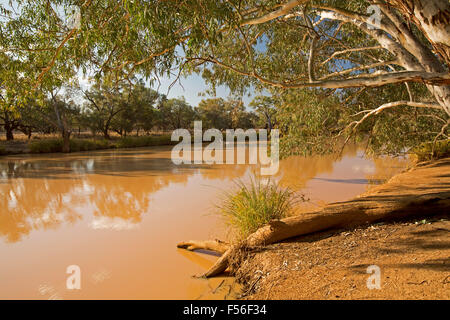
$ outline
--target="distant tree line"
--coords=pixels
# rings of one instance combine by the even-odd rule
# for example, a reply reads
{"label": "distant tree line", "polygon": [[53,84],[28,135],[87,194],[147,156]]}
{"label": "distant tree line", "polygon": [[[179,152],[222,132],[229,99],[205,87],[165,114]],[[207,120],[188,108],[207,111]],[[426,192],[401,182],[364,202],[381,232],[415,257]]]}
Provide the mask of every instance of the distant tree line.
{"label": "distant tree line", "polygon": [[35,90],[32,95],[12,84],[8,88],[6,81],[1,91],[2,99],[0,103],[0,130],[4,132],[7,140],[14,140],[14,132],[20,131],[31,138],[33,133],[41,133],[46,134],[59,132],[64,140],[68,142],[72,134],[88,130],[93,136],[100,135],[109,140],[113,132],[121,136],[145,134],[149,134],[153,131],[169,131],[180,128],[192,129],[194,120],[202,120],[204,129],[215,128],[220,130],[242,128],[267,127],[267,116],[260,110],[261,106],[254,106],[249,112],[241,99],[235,99],[211,98],[202,100],[196,108],[192,106],[182,97],[169,99],[166,95],[160,93],[150,88],[141,80],[134,83],[123,81],[116,82],[106,77],[96,81],[87,89],[76,86],[67,86],[53,87],[45,93],[36,94]]}

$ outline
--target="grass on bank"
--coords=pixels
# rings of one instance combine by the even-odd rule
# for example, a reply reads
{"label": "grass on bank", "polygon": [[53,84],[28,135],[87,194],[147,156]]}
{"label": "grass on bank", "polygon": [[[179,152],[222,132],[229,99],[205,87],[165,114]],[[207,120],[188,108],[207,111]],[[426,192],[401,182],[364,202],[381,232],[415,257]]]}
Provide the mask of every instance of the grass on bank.
{"label": "grass on bank", "polygon": [[224,217],[226,222],[230,225],[237,231],[240,238],[245,238],[258,229],[273,220],[278,220],[290,215],[299,197],[294,191],[289,188],[283,187],[277,182],[270,179],[264,180],[252,177],[247,185],[241,180],[236,181],[237,190],[225,193],[223,201],[218,207],[220,214]]}
{"label": "grass on bank", "polygon": [[[98,150],[112,148],[113,144],[106,140],[82,139],[70,139],[70,148],[71,152],[86,151]],[[53,153],[62,152],[63,147],[63,143],[62,139],[47,139],[45,140],[41,140],[33,141],[29,143],[29,148],[31,153]]]}
{"label": "grass on bank", "polygon": [[177,144],[178,142],[171,141],[171,135],[161,135],[159,136],[148,136],[132,137],[132,136],[120,138],[115,144],[117,148],[124,148],[145,147],[151,146],[170,145]]}
{"label": "grass on bank", "polygon": [[439,159],[443,158],[450,157],[450,138],[445,140],[441,140],[434,142],[436,143],[430,142],[422,143],[421,145],[413,149],[412,152],[417,158],[419,162]]}
{"label": "grass on bank", "polygon": [[[103,140],[91,139],[70,139],[70,148],[71,152],[98,150],[116,148],[125,148],[144,147],[153,146],[168,145],[176,143],[171,141],[171,135],[162,135],[160,136],[123,137],[115,140],[109,140],[101,139]],[[41,140],[36,140],[29,143],[29,149],[31,153],[55,153],[62,152],[63,147],[63,143],[62,139],[45,139]]]}

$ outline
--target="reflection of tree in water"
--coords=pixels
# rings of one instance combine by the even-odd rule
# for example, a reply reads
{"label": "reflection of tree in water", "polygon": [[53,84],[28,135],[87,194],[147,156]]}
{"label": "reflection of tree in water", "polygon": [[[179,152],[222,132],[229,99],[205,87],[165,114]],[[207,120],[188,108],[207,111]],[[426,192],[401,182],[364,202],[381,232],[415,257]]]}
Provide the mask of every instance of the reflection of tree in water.
{"label": "reflection of tree in water", "polygon": [[[0,234],[5,236],[9,242],[15,242],[20,240],[23,235],[27,235],[32,229],[47,229],[56,227],[63,221],[73,223],[82,218],[72,204],[83,201],[82,197],[73,191],[75,186],[68,184],[66,180],[56,179],[52,180],[31,178],[22,178],[30,172],[38,169],[37,166],[29,163],[16,163],[15,165],[10,162],[8,163],[0,163],[0,171],[3,178],[0,181],[0,192],[3,196],[0,199]],[[79,180],[74,182],[79,185]]]}
{"label": "reflection of tree in water", "polygon": [[93,207],[93,215],[99,217],[120,218],[128,220],[133,223],[137,223],[141,221],[143,213],[148,212],[152,194],[171,183],[177,183],[186,182],[188,177],[185,175],[176,175],[172,176],[166,175],[146,177],[119,177],[100,175],[95,175],[86,177],[85,183],[93,190],[88,197],[89,201]]}
{"label": "reflection of tree in water", "polygon": [[276,177],[281,179],[282,184],[295,189],[303,189],[308,181],[320,174],[327,173],[332,173],[334,168],[335,163],[340,161],[344,156],[353,157],[357,155],[358,147],[354,145],[348,145],[342,153],[341,155],[331,154],[310,156],[306,157],[296,156],[298,157],[289,157],[280,161],[280,169]]}
{"label": "reflection of tree in water", "polygon": [[375,172],[372,174],[368,174],[367,177],[370,183],[371,181],[375,182],[371,185],[377,185],[385,182],[395,175],[403,171],[411,162],[409,159],[400,157],[393,158],[387,157],[380,157],[372,159],[375,167]]}
{"label": "reflection of tree in water", "polygon": [[0,192],[3,196],[0,200],[0,235],[4,236],[8,242],[19,242],[22,236],[27,235],[33,230],[56,228],[65,223],[74,223],[81,220],[87,212],[92,212],[94,222],[90,224],[95,228],[116,227],[119,220],[127,225],[140,223],[144,213],[149,212],[151,195],[163,188],[174,183],[186,184],[190,175],[198,173],[211,179],[233,178],[245,174],[246,166],[224,165],[220,168],[202,165],[196,166],[174,166],[169,158],[161,157],[146,158],[145,152],[141,155],[127,153],[98,156],[94,158],[73,156],[69,158],[58,156],[57,160],[49,158],[0,162]]}
{"label": "reflection of tree in water", "polygon": [[[304,188],[308,181],[320,174],[333,172],[335,164],[340,161],[345,157],[354,157],[358,155],[358,151],[362,152],[361,146],[353,145],[348,145],[344,150],[341,155],[331,154],[318,156],[300,157],[291,157],[281,160],[280,165],[280,169],[277,176],[284,185],[297,189]],[[401,171],[406,167],[408,160],[401,158],[378,157],[369,159],[375,167],[365,168],[361,169],[369,186],[379,184],[385,181]]]}
{"label": "reflection of tree in water", "polygon": [[256,166],[242,165],[220,164],[221,165],[216,165],[200,169],[199,171],[204,179],[211,180],[227,180],[225,179],[232,180],[244,176],[250,168],[257,170]]}
{"label": "reflection of tree in water", "polygon": [[93,174],[92,160],[72,161],[65,164],[49,162],[49,164],[28,162],[0,162],[0,171],[2,178],[0,185],[0,191],[3,196],[0,200],[0,235],[5,236],[8,242],[15,242],[20,241],[22,236],[29,234],[31,230],[55,228],[59,226],[64,222],[73,223],[81,219],[87,208],[92,208],[94,216],[101,216],[129,220],[135,223],[140,221],[143,213],[148,211],[150,194],[165,186],[172,181],[179,181],[188,179],[183,174],[171,177],[167,175],[153,176],[149,179],[134,177],[127,178]]}

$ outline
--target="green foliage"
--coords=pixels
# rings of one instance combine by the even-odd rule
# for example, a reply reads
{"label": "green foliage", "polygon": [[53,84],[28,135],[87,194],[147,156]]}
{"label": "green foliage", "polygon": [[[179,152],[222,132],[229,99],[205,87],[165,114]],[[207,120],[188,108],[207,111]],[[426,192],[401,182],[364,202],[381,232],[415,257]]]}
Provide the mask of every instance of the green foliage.
{"label": "green foliage", "polygon": [[[424,142],[433,140],[446,123],[447,116],[443,110],[402,106],[386,109],[369,117],[354,129],[354,124],[370,111],[389,101],[410,100],[405,86],[388,85],[380,88],[352,89],[344,90],[337,96],[331,90],[307,89],[300,89],[274,92],[272,98],[276,111],[277,126],[281,134],[280,152],[283,157],[295,154],[306,155],[314,153],[320,154],[340,151],[346,139],[350,138],[351,142],[364,143],[368,154],[382,154],[397,155],[404,154]],[[420,85],[410,84],[410,90],[414,96],[426,100],[430,99],[426,89]],[[442,134],[448,135],[447,128]]]}
{"label": "green foliage", "polygon": [[422,162],[423,161],[434,160],[442,158],[450,157],[450,139],[444,140],[439,140],[435,142],[429,142],[423,143],[410,151],[416,156],[418,161]]}
{"label": "green foliage", "polygon": [[304,89],[300,90],[291,90],[281,93],[274,101],[277,110],[274,116],[277,120],[277,126],[280,130],[281,139],[280,144],[280,154],[284,157],[291,155],[307,155],[313,153],[326,153],[335,151],[338,146],[336,142],[336,136],[338,133],[338,125],[343,107],[336,97],[330,95],[324,90],[313,90]]}
{"label": "green foliage", "polygon": [[[403,154],[425,142],[433,141],[437,135],[446,124],[448,117],[445,111],[428,108],[418,108],[406,106],[399,106],[394,108],[389,108],[371,116],[359,125],[354,133],[347,129],[345,134],[352,134],[358,141],[367,140],[367,149],[368,154],[381,154],[398,155]],[[409,94],[405,85],[388,85],[383,87],[367,89],[358,94],[358,90],[347,90],[344,95],[345,107],[340,115],[339,128],[344,130],[350,122],[362,119],[366,112],[374,109],[389,101],[409,100]],[[411,94],[419,101],[429,101],[433,99],[425,87],[419,84],[409,84]],[[448,130],[444,130],[443,134],[448,136]]]}
{"label": "green foliage", "polygon": [[158,105],[158,120],[157,125],[164,131],[169,130],[173,130],[181,128],[187,129],[192,128],[192,122],[197,118],[195,110],[185,101],[184,97],[179,98],[169,99],[163,98]]}
{"label": "green foliage", "polygon": [[226,104],[224,99],[220,98],[215,98],[211,99],[205,99],[201,101],[196,109],[202,122],[205,128],[215,128],[221,130],[231,128],[232,122],[230,110]]}
{"label": "green foliage", "polygon": [[249,105],[255,110],[258,117],[258,125],[262,126],[270,130],[277,125],[276,116],[277,112],[275,98],[268,96],[256,96]]}
{"label": "green foliage", "polygon": [[248,186],[240,180],[236,182],[237,190],[234,192],[226,193],[223,201],[219,208],[221,214],[229,224],[237,230],[240,237],[244,238],[266,224],[273,220],[278,220],[288,216],[291,212],[296,201],[296,195],[291,189],[282,187],[279,183],[269,179],[265,181],[252,177]]}
{"label": "green foliage", "polygon": [[204,129],[215,128],[221,130],[242,128],[243,129],[254,128],[257,123],[257,118],[255,114],[246,111],[242,100],[239,100],[230,98],[226,100],[222,98],[212,98],[208,99],[202,99],[196,109],[199,118],[202,122]]}
{"label": "green foliage", "polygon": [[27,90],[30,85],[29,79],[26,79],[24,72],[27,70],[27,64],[19,60],[14,58],[10,55],[0,52],[0,126],[2,126],[6,133],[7,140],[14,139],[13,131],[19,129],[24,123],[23,115],[24,111],[29,104],[31,99],[31,96]]}
{"label": "green foliage", "polygon": [[[127,107],[119,113],[118,118],[121,123],[126,125],[123,128],[125,132],[130,132],[134,129],[138,130],[142,130],[149,133],[157,123],[158,113],[155,107],[158,102],[161,98],[161,95],[156,91],[145,86],[142,81],[131,88],[128,99],[126,103]],[[113,122],[113,129],[115,125]]]}

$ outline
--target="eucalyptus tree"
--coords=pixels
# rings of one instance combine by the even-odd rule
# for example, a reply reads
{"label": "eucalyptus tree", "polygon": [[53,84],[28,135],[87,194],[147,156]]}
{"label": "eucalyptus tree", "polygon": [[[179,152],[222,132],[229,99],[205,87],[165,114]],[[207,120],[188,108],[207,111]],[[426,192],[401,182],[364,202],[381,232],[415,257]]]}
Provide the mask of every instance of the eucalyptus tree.
{"label": "eucalyptus tree", "polygon": [[28,99],[26,90],[27,86],[27,80],[24,75],[24,71],[25,65],[20,61],[9,55],[4,53],[0,53],[0,124],[4,129],[6,136],[6,140],[14,140],[14,130],[19,129],[22,123],[21,110],[22,106],[26,103]]}
{"label": "eucalyptus tree", "polygon": [[277,111],[274,97],[270,96],[257,96],[251,101],[250,106],[255,110],[258,115],[260,119],[264,124],[270,134],[270,132],[275,125],[276,127],[276,115]]}
{"label": "eucalyptus tree", "polygon": [[20,114],[20,121],[19,125],[17,129],[27,136],[28,139],[31,139],[33,133],[38,132],[46,134],[57,131],[57,129],[42,116],[41,112],[35,112],[39,109],[42,110],[42,107],[38,104],[39,102],[33,97],[29,97],[26,102],[22,104],[19,110]]}
{"label": "eucalyptus tree", "polygon": [[[3,2],[0,9],[2,15],[0,27],[0,52],[9,58],[3,68],[12,71],[7,79],[12,79],[9,91],[14,92],[14,88],[20,88],[20,99],[30,99],[34,102],[26,106],[33,108],[33,112],[40,117],[41,121],[45,122],[53,127],[60,133],[63,140],[63,152],[70,152],[71,123],[76,107],[70,95],[71,89],[77,81],[75,77],[76,71],[73,64],[69,63],[54,53],[54,47],[58,52],[64,45],[59,44],[59,35],[64,32],[61,28],[68,28],[52,19],[47,19],[43,13],[39,14],[39,3],[16,1],[10,1],[6,6]],[[8,83],[2,76],[2,86]]]}
{"label": "eucalyptus tree", "polygon": [[16,102],[14,101],[16,97],[16,93],[11,91],[8,92],[1,95],[0,110],[0,124],[3,128],[6,136],[6,140],[9,141],[14,139],[14,131],[20,127],[21,123],[21,119],[18,107]]}
{"label": "eucalyptus tree", "polygon": [[[180,73],[199,72],[213,88],[223,83],[235,92],[241,92],[251,87],[257,90],[268,89],[323,88],[327,90],[380,87],[390,84],[401,85],[407,90],[406,84],[415,82],[424,85],[430,94],[429,101],[409,94],[408,99],[383,101],[381,105],[360,111],[360,120],[351,125],[353,129],[367,119],[390,109],[398,109],[405,105],[401,112],[413,112],[417,108],[437,109],[446,122],[442,128],[447,126],[450,113],[450,77],[448,70],[450,59],[450,3],[446,0],[256,0],[240,1],[191,0],[185,1],[47,0],[20,0],[12,2],[17,7],[15,11],[4,12],[1,29],[1,46],[17,55],[34,57],[31,61],[40,71],[36,78],[36,87],[44,80],[53,68],[62,68],[67,65],[86,70],[94,70],[99,78],[106,73],[129,78],[139,74],[155,82],[162,74],[169,74],[177,67]],[[65,18],[74,7],[79,12],[80,22],[71,26],[65,23]]]}
{"label": "eucalyptus tree", "polygon": [[158,102],[160,98],[160,94],[156,91],[146,86],[144,82],[141,80],[131,88],[129,104],[130,107],[128,112],[123,110],[123,114],[127,114],[132,113],[134,118],[133,128],[136,129],[136,134],[138,135],[140,129],[147,133],[150,132],[157,123],[158,119],[158,114],[156,108]]}
{"label": "eucalyptus tree", "polygon": [[232,129],[243,128],[247,128],[249,125],[250,118],[250,113],[246,111],[245,106],[243,100],[238,98],[229,97],[225,102],[225,109],[229,114],[230,121]]}
{"label": "eucalyptus tree", "polygon": [[199,117],[203,122],[203,128],[215,128],[220,130],[224,130],[233,126],[232,122],[231,111],[230,106],[225,99],[221,98],[210,98],[201,100],[196,108],[196,112],[198,113]]}
{"label": "eucalyptus tree", "polygon": [[46,98],[38,107],[37,110],[41,116],[59,132],[63,141],[62,152],[70,152],[70,138],[73,132],[73,126],[79,117],[80,113],[80,107],[75,100],[74,94],[70,88],[66,88],[65,92],[61,93],[59,89],[50,92],[50,98]]}
{"label": "eucalyptus tree", "polygon": [[85,108],[88,120],[94,131],[100,131],[103,135],[105,139],[110,139],[109,132],[113,123],[114,118],[118,116],[119,113],[128,109],[130,97],[130,91],[124,83],[117,83],[103,77],[95,82],[90,89],[82,91],[87,101],[85,105]]}
{"label": "eucalyptus tree", "polygon": [[165,99],[158,105],[159,125],[163,130],[169,129],[173,130],[181,128],[191,128],[196,117],[196,113],[192,106],[187,103],[183,96],[179,98]]}
{"label": "eucalyptus tree", "polygon": [[156,107],[161,95],[156,91],[146,86],[142,80],[128,88],[129,90],[127,100],[122,102],[125,107],[113,118],[111,128],[120,135],[126,135],[136,129],[136,134],[139,135],[139,131],[142,130],[147,133],[151,131],[158,121],[158,113]]}

